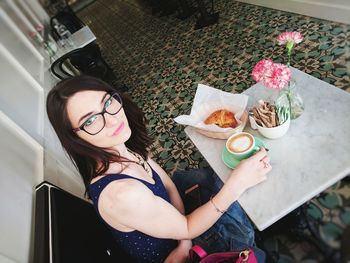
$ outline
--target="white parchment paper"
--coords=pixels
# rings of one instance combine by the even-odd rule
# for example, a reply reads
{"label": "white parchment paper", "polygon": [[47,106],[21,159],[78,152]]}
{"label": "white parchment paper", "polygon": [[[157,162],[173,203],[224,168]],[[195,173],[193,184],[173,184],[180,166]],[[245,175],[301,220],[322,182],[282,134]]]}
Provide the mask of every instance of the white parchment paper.
{"label": "white parchment paper", "polygon": [[192,126],[201,129],[209,131],[218,132],[226,132],[234,128],[221,128],[214,124],[208,125],[205,124],[204,121],[210,114],[217,110],[225,109],[234,113],[237,121],[240,123],[240,118],[246,108],[248,100],[248,96],[241,94],[234,94],[216,89],[212,87],[201,84],[198,84],[197,90],[194,99],[190,115],[181,115],[173,119],[179,124]]}

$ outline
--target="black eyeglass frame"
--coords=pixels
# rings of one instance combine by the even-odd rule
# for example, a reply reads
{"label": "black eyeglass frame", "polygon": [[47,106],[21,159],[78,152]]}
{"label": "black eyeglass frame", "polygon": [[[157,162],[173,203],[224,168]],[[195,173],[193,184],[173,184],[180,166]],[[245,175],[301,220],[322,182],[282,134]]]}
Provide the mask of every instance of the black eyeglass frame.
{"label": "black eyeglass frame", "polygon": [[[104,104],[103,110],[99,113],[94,114],[92,115],[83,123],[77,128],[73,128],[72,131],[74,132],[83,131],[89,134],[90,135],[95,135],[102,131],[105,126],[106,122],[104,115],[106,113],[110,115],[115,115],[119,113],[123,107],[123,103],[122,99],[118,93],[116,92],[111,95],[110,96],[108,100],[106,100],[107,102],[110,98],[114,98],[116,95],[117,99],[116,100],[120,103],[120,107],[116,113],[109,113],[107,110],[106,106]],[[84,127],[90,118],[94,116],[99,116],[97,115],[101,115],[104,123],[102,127],[99,131],[95,133],[91,133],[87,131]]]}

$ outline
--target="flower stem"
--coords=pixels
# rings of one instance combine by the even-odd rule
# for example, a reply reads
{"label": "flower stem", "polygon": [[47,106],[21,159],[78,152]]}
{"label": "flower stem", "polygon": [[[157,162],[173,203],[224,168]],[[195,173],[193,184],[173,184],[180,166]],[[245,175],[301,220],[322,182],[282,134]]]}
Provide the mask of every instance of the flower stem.
{"label": "flower stem", "polygon": [[289,56],[288,54],[288,60],[287,65],[290,66],[291,58],[290,54]]}
{"label": "flower stem", "polygon": [[290,66],[291,58],[291,56],[294,44],[292,41],[288,41],[286,45],[286,46],[288,53],[287,52],[288,56],[288,61],[287,65]]}
{"label": "flower stem", "polygon": [[292,118],[292,108],[291,97],[290,82],[288,84],[288,90],[287,95],[289,106],[289,110],[291,120]]}
{"label": "flower stem", "polygon": [[290,111],[289,109],[290,114],[290,118],[293,118],[291,117],[292,115],[292,111],[291,98],[288,92],[288,99],[289,105]]}
{"label": "flower stem", "polygon": [[291,59],[292,49],[288,50],[288,59],[287,63],[288,67],[290,67]]}

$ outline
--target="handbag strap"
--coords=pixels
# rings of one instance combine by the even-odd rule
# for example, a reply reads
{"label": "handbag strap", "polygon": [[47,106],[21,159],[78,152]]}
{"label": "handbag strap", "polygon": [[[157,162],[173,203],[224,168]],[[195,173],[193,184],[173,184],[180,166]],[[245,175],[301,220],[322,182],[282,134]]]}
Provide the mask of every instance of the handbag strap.
{"label": "handbag strap", "polygon": [[203,248],[197,245],[194,245],[191,249],[192,251],[198,255],[201,259],[207,256],[208,254]]}
{"label": "handbag strap", "polygon": [[[253,250],[252,249],[248,249],[240,251],[235,251],[221,252],[215,253],[208,255],[208,253],[201,247],[197,245],[194,245],[190,250],[189,261],[186,262],[192,263],[196,262],[211,263],[216,262],[220,259],[221,261],[219,262],[223,262],[223,260],[227,260],[232,261],[238,263],[258,263]],[[199,258],[197,259],[193,258],[195,254]]]}

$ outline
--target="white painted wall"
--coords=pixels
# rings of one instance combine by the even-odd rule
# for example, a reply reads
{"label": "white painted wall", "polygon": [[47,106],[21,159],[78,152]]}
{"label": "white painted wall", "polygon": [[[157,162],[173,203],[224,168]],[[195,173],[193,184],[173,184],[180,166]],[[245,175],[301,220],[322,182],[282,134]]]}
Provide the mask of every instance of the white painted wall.
{"label": "white painted wall", "polygon": [[15,263],[17,262],[12,259],[8,258],[5,256],[1,254],[0,255],[0,262],[3,263]]}
{"label": "white painted wall", "polygon": [[[11,8],[0,8],[0,32],[2,32],[1,37],[1,43],[8,51],[18,62],[38,83],[43,83],[43,77],[44,65],[45,59],[43,54],[41,54],[30,39],[27,33],[34,29],[25,29],[26,25],[20,22],[21,20],[17,21],[13,20],[8,12],[5,12]],[[12,15],[16,15],[13,12]],[[21,25],[20,27],[17,25]]]}
{"label": "white painted wall", "polygon": [[271,8],[301,14],[319,18],[332,21],[343,23],[350,24],[350,0],[334,0],[330,1],[324,0],[285,0],[281,1],[275,0],[238,0],[238,1]]}
{"label": "white painted wall", "polygon": [[[44,168],[45,180],[46,180],[64,189],[69,192],[74,194],[82,198],[84,197],[85,188],[82,179],[80,175],[68,157],[63,150],[58,138],[48,119],[46,112],[45,111],[44,118],[44,146],[45,150],[44,163]],[[44,86],[44,90],[45,102],[46,100],[47,94],[57,81],[51,74],[50,72],[46,71],[45,78],[46,85]]]}
{"label": "white painted wall", "polygon": [[[84,190],[82,180],[69,160],[65,155],[60,144],[47,119],[45,107],[45,96],[55,82],[48,69],[49,65],[48,58],[42,47],[33,42],[27,34],[34,29],[38,23],[46,24],[48,17],[36,0],[27,0],[23,6],[24,0],[2,0],[0,4],[0,77],[1,84],[0,93],[0,207],[1,214],[0,225],[0,263],[18,262],[22,263],[32,262],[32,255],[34,232],[34,192],[35,186],[44,180],[51,182],[64,189],[82,198]],[[29,6],[30,10],[26,13],[23,9]]]}
{"label": "white painted wall", "polygon": [[32,11],[38,19],[40,22],[44,24],[49,22],[49,17],[45,11],[41,6],[38,0],[16,0],[16,1],[20,2],[25,2],[25,4],[29,7],[30,11]]}
{"label": "white painted wall", "polygon": [[0,158],[1,162],[0,169],[0,183],[1,187],[0,196],[1,223],[0,224],[0,257],[8,258],[16,262],[29,262],[33,247],[31,243],[33,231],[33,218],[34,212],[33,208],[34,200],[33,191],[35,186],[43,180],[43,147],[0,110]]}
{"label": "white painted wall", "polygon": [[[7,50],[0,42],[0,65],[1,83],[7,83],[0,88],[0,109],[36,140],[42,145],[43,129],[44,93],[43,88],[21,64],[12,55],[9,50]],[[31,58],[30,54],[25,57]]]}

